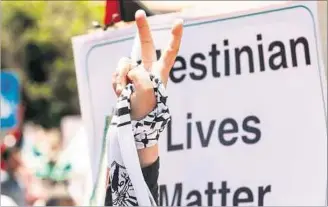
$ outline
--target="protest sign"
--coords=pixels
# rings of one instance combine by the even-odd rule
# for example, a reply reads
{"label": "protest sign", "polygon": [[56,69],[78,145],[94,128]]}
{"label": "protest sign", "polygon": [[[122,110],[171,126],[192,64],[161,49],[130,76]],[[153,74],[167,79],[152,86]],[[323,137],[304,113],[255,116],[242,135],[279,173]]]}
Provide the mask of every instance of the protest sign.
{"label": "protest sign", "polygon": [[[326,201],[327,173],[327,138],[326,85],[318,26],[316,2],[295,2],[289,4],[248,12],[240,12],[214,17],[195,20],[186,18],[181,47],[168,83],[169,105],[172,115],[172,120],[160,141],[160,155],[161,159],[159,196],[161,205],[214,205],[219,206],[256,205],[324,205]],[[115,95],[111,87],[111,76],[119,59],[130,55],[135,36],[136,28],[132,27],[73,38],[73,44],[82,115],[90,141],[90,149],[93,153],[92,164],[96,170],[100,159],[100,155],[105,116],[111,113],[116,101]],[[158,57],[169,39],[170,24],[174,18],[179,17],[179,13],[164,16],[165,18],[150,18],[153,30],[153,35]]]}

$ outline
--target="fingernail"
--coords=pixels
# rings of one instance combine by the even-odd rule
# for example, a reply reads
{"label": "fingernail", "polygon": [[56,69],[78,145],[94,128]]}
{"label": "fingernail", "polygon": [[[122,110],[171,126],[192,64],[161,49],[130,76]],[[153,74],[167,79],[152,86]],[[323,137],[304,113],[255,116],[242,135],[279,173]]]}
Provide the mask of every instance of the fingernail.
{"label": "fingernail", "polygon": [[182,19],[177,19],[176,21],[175,19],[175,24],[182,24],[183,26],[184,20]]}
{"label": "fingernail", "polygon": [[136,10],[135,16],[136,18],[140,18],[141,17],[146,16],[146,14],[144,10],[140,9],[137,11]]}

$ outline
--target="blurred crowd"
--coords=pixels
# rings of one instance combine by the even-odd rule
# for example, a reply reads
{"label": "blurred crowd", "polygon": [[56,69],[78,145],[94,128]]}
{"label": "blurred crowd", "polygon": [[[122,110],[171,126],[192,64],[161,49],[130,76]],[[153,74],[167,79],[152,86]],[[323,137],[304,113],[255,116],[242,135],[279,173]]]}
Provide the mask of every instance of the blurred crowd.
{"label": "blurred crowd", "polygon": [[69,187],[72,165],[67,159],[65,162],[59,162],[59,158],[62,151],[60,136],[53,133],[46,133],[40,129],[36,136],[31,138],[24,136],[22,127],[18,127],[1,135],[1,206],[74,206],[76,201],[69,195],[68,187]]}
{"label": "blurred crowd", "polygon": [[[105,1],[98,3],[91,1],[34,1],[28,2],[28,8],[25,1],[2,1],[1,6],[1,71],[14,73],[19,80],[20,89],[19,93],[20,103],[24,108],[19,113],[19,124],[12,129],[0,129],[1,161],[1,206],[41,206],[48,205],[63,206],[81,205],[83,199],[87,199],[83,192],[89,188],[83,187],[86,179],[82,175],[89,171],[83,164],[77,163],[86,158],[81,155],[74,157],[74,153],[80,150],[86,151],[87,146],[81,147],[80,139],[73,143],[74,147],[67,149],[67,140],[63,138],[60,124],[63,118],[70,115],[80,115],[76,80],[71,41],[71,37],[87,33],[92,21],[102,21]],[[32,125],[26,134],[26,128],[28,124]],[[71,134],[76,134],[73,129]]]}

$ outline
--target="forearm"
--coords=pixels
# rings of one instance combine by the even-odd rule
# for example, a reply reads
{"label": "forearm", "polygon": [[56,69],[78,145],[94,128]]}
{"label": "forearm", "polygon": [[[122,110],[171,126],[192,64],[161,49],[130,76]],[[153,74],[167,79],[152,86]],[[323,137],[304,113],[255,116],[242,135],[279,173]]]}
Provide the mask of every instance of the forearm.
{"label": "forearm", "polygon": [[141,149],[138,149],[138,151],[139,161],[142,168],[147,167],[154,163],[157,160],[158,156],[158,144],[154,145],[154,146]]}

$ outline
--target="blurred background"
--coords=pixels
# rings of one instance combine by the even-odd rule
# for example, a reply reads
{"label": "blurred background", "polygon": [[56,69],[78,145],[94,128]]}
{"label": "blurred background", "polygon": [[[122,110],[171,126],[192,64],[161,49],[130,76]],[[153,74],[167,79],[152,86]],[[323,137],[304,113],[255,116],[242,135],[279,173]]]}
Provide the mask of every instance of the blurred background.
{"label": "blurred background", "polygon": [[[72,171],[72,161],[67,159],[60,163],[60,157],[64,150],[62,128],[62,120],[67,116],[73,116],[71,123],[80,122],[80,113],[71,42],[71,36],[85,34],[92,26],[93,21],[103,22],[106,1],[93,2],[83,1],[1,1],[1,88],[2,92],[13,86],[7,77],[14,76],[18,84],[18,99],[17,104],[6,101],[6,97],[1,96],[1,121],[1,196],[7,196],[20,206],[35,205],[45,205],[48,201],[49,205],[71,205],[75,202],[66,190]],[[12,111],[16,111],[16,120],[9,124],[3,118]],[[72,130],[71,137],[76,133]]]}
{"label": "blurred background", "polygon": [[[83,143],[74,140],[79,129],[82,125],[71,41],[71,37],[84,34],[100,28],[109,27],[116,23],[121,26],[133,22],[135,11],[140,8],[145,9],[148,15],[154,15],[178,11],[191,8],[215,8],[212,15],[235,9],[223,2],[185,1],[104,1],[1,1],[1,90],[3,95],[7,90],[11,101],[1,94],[1,120],[8,118],[9,122],[1,121],[1,205],[37,206],[50,205],[65,206],[82,205],[85,193],[84,173],[86,166],[77,158],[72,155],[78,147],[82,152],[87,146]],[[327,1],[318,2],[320,29],[321,33],[325,66],[327,71]],[[240,9],[260,7],[268,3],[254,1],[238,3]],[[17,87],[11,91],[10,87]]]}

